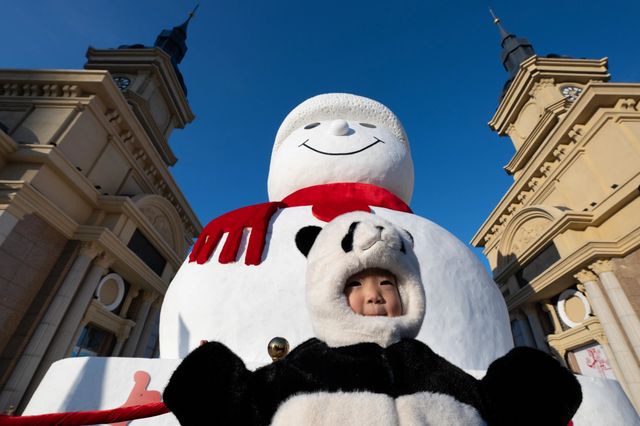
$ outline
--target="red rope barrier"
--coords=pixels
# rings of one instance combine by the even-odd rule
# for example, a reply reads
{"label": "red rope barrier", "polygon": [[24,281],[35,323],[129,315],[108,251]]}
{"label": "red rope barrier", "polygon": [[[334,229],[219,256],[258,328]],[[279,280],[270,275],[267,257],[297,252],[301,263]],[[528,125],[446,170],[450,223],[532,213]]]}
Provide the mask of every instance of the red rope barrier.
{"label": "red rope barrier", "polygon": [[119,407],[114,409],[44,414],[40,415],[20,416],[10,416],[4,415],[0,416],[0,425],[15,426],[74,426],[116,423],[161,415],[170,412],[162,401],[145,404],[125,407]]}

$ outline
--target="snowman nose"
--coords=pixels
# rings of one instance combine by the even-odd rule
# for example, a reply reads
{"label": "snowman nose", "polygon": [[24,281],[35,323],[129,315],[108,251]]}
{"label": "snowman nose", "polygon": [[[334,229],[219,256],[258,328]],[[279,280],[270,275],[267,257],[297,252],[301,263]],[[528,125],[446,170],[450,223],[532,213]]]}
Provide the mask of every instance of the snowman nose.
{"label": "snowman nose", "polygon": [[339,136],[343,136],[347,134],[349,130],[349,126],[347,122],[345,120],[339,119],[335,119],[337,120],[333,120],[330,124],[330,128],[329,130],[332,135]]}

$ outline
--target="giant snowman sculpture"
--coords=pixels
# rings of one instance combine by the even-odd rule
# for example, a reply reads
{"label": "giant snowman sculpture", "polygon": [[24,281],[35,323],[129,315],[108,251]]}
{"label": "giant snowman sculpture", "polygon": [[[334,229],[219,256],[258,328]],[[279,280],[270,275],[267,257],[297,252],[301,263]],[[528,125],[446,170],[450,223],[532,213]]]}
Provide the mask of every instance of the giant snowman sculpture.
{"label": "giant snowman sculpture", "polygon": [[[418,338],[450,362],[480,377],[492,360],[505,354],[512,346],[507,310],[501,295],[481,264],[465,245],[441,227],[413,213],[408,205],[413,191],[413,164],[407,137],[400,122],[387,107],[370,99],[348,94],[325,94],[307,100],[291,111],[280,127],[273,149],[268,182],[269,202],[241,208],[215,219],[207,225],[168,289],[161,312],[160,333],[160,359],[126,358],[69,358],[54,363],[29,402],[24,415],[83,410],[109,409],[157,401],[170,376],[181,360],[204,340],[219,340],[242,358],[250,369],[270,362],[265,348],[272,337],[283,336],[294,346],[313,336],[304,296],[306,259],[295,246],[295,234],[308,225],[322,226],[338,215],[352,211],[367,211],[376,214],[409,232],[414,241],[414,251],[419,261],[426,299],[426,315]],[[574,426],[610,424],[640,424],[636,413],[616,381],[578,376],[583,392],[583,403],[573,419]],[[132,421],[133,425],[178,425],[176,418],[170,414]]]}
{"label": "giant snowman sculpture", "polygon": [[[162,309],[160,325],[160,349],[162,357],[184,357],[204,339],[220,341],[230,347],[249,364],[263,364],[269,360],[264,347],[273,336],[283,336],[294,346],[313,335],[305,304],[304,285],[305,257],[295,250],[295,232],[308,225],[321,225],[337,214],[352,210],[370,210],[406,230],[413,236],[416,254],[420,260],[427,301],[426,319],[418,338],[454,364],[467,369],[486,369],[491,361],[505,354],[512,346],[507,310],[497,288],[471,251],[447,231],[430,221],[411,212],[408,207],[413,191],[413,165],[408,139],[399,120],[386,106],[367,98],[348,94],[325,94],[308,99],[293,110],[280,126],[273,149],[268,184],[270,203],[242,209],[215,220],[204,229],[190,257],[179,270],[167,292]],[[263,211],[280,207],[270,218]],[[228,232],[226,239],[215,244],[222,232]],[[263,238],[263,251],[253,249],[262,245]]]}

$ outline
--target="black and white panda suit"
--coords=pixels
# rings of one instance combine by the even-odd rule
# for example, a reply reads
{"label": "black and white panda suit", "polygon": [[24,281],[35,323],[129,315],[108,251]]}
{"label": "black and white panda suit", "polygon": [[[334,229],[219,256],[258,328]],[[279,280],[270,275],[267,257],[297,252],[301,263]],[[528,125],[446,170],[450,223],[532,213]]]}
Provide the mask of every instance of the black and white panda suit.
{"label": "black and white panda suit", "polygon": [[[550,356],[531,348],[517,348],[492,363],[483,379],[479,381],[436,354],[425,344],[414,339],[421,327],[425,311],[425,300],[418,261],[413,253],[411,236],[378,216],[357,212],[337,217],[321,231],[316,227],[302,228],[296,237],[297,247],[308,257],[307,280],[307,304],[316,336],[298,346],[283,359],[251,372],[233,352],[220,343],[209,342],[190,353],[175,372],[164,392],[164,402],[183,425],[218,424],[243,425],[542,425],[567,425],[581,402],[580,387],[575,377]],[[354,313],[345,301],[344,286],[347,278],[368,268],[387,269],[396,276],[404,313],[397,317],[366,317]]]}

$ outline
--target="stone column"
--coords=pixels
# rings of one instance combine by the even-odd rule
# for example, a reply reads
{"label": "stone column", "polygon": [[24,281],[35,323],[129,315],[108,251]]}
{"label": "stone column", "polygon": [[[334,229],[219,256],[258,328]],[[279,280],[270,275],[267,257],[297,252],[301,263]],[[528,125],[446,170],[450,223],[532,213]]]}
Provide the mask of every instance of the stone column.
{"label": "stone column", "polygon": [[157,317],[159,316],[160,304],[156,300],[151,307],[150,312],[145,323],[142,333],[138,342],[136,350],[134,356],[139,357],[143,357],[149,340],[153,330],[155,326]]}
{"label": "stone column", "polygon": [[121,356],[126,357],[134,356],[138,344],[145,324],[146,323],[151,305],[157,297],[157,294],[146,291],[145,290],[142,295],[142,300],[135,319],[135,325],[131,333],[124,346]]}
{"label": "stone column", "polygon": [[134,285],[130,285],[130,287],[128,291],[124,301],[120,309],[118,314],[120,317],[127,318],[128,311],[133,300],[136,298],[140,291],[140,288]]}
{"label": "stone column", "polygon": [[543,310],[549,313],[551,319],[554,327],[554,334],[562,333],[563,329],[557,313],[555,307],[549,300],[544,300]]}
{"label": "stone column", "polygon": [[99,254],[100,250],[98,246],[92,243],[84,243],[81,247],[80,252],[67,274],[29,341],[20,359],[10,375],[0,396],[0,409],[5,409],[11,405],[18,406],[38,367],[69,307],[77,290],[82,282],[93,259]]}
{"label": "stone column", "polygon": [[535,304],[528,304],[524,305],[522,309],[526,315],[531,328],[536,347],[541,350],[548,352],[549,350],[547,343],[546,337],[539,320],[538,314],[536,309]]}
{"label": "stone column", "polygon": [[129,337],[131,332],[132,327],[128,325],[116,336],[116,343],[112,352],[112,356],[121,356],[121,352],[125,343]]}
{"label": "stone column", "polygon": [[637,410],[640,408],[640,369],[633,353],[627,344],[621,331],[616,322],[614,317],[598,284],[596,275],[587,270],[583,270],[574,276],[584,285],[586,290],[594,312],[598,317],[603,328],[615,360],[619,368],[621,374],[617,376],[619,381]]}
{"label": "stone column", "polygon": [[45,365],[50,364],[69,355],[70,352],[76,342],[74,338],[78,332],[79,327],[95,293],[98,285],[103,276],[106,274],[114,259],[110,256],[103,254],[97,256],[78,291],[55,336],[54,341],[47,353],[45,358]]}
{"label": "stone column", "polygon": [[640,321],[637,316],[613,271],[613,263],[609,260],[600,260],[589,266],[590,269],[597,274],[618,318],[637,357],[640,357]]}

